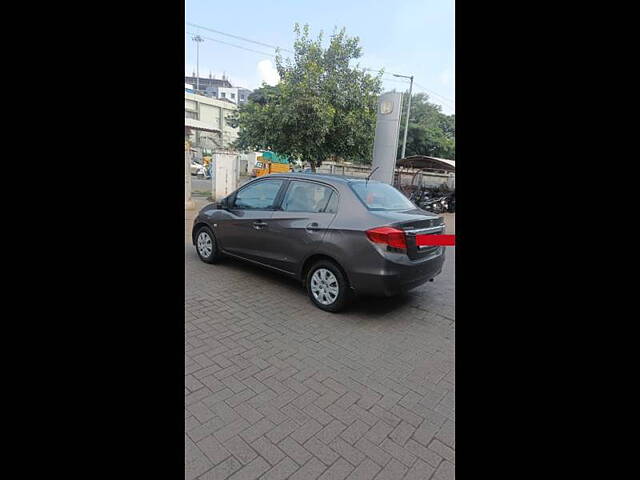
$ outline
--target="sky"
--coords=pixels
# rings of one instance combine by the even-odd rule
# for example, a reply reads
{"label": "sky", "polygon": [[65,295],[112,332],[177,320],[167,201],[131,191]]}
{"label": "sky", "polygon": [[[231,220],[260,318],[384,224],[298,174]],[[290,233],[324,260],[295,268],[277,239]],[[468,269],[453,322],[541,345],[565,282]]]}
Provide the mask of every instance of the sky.
{"label": "sky", "polygon": [[[323,30],[324,45],[335,28],[346,28],[347,35],[359,37],[363,55],[358,61],[361,67],[376,69],[384,68],[386,72],[414,76],[413,91],[428,93],[431,102],[441,105],[445,114],[455,113],[455,91],[454,0],[397,0],[393,1],[365,0],[245,0],[237,4],[210,0],[186,0],[185,14],[186,22],[228,34],[291,50],[295,36],[293,29],[294,23],[308,24],[313,38]],[[196,69],[196,43],[192,39],[194,33],[206,38],[200,45],[200,77],[208,77],[210,73],[220,79],[225,73],[233,85],[254,89],[263,83],[275,84],[278,80],[273,55],[274,49],[185,24],[185,73],[190,76]],[[383,91],[409,89],[408,80],[385,75],[383,79]]]}

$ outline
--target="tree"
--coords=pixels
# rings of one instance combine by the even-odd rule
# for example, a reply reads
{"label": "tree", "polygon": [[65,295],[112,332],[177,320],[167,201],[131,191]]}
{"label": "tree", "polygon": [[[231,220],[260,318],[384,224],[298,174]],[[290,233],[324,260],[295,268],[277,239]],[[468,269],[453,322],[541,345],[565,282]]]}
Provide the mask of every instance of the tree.
{"label": "tree", "polygon": [[310,39],[308,24],[301,28],[297,23],[294,28],[296,35],[293,59],[283,59],[279,52],[276,58],[276,65],[281,81],[277,86],[264,85],[250,96],[247,103],[241,106],[230,118],[231,126],[239,126],[239,135],[234,146],[238,148],[272,150],[283,155],[309,162],[313,171],[327,158],[339,158],[358,161],[370,161],[372,151],[375,128],[377,98],[381,89],[381,74],[373,76],[356,66],[352,67],[349,63],[361,57],[362,53],[358,37],[348,37],[344,29],[334,32],[326,49],[322,45],[322,33],[314,40]]}
{"label": "tree", "polygon": [[231,115],[227,119],[230,125],[235,128],[240,127],[237,138],[232,145],[235,148],[255,150],[269,150],[282,143],[278,130],[274,128],[278,104],[281,100],[280,86],[263,85],[249,95],[246,103],[242,105]]}
{"label": "tree", "polygon": [[[455,115],[446,115],[441,112],[441,106],[428,102],[429,96],[423,93],[412,94],[411,108],[405,156],[418,155],[424,155],[450,159],[455,159]],[[401,153],[406,114],[406,110],[402,114],[398,150],[398,158]],[[409,95],[405,93],[403,97],[403,105],[407,104]]]}

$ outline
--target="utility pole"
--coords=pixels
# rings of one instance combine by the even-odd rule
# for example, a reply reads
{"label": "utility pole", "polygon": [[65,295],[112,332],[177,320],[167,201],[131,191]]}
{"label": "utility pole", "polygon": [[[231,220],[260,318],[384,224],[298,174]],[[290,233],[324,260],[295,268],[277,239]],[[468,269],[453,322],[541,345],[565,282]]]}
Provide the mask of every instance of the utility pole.
{"label": "utility pole", "polygon": [[396,77],[409,78],[410,80],[409,98],[408,100],[407,113],[405,121],[405,125],[403,143],[402,149],[401,158],[405,157],[408,126],[411,104],[413,77],[414,79],[413,75],[409,76],[402,75],[396,74],[392,74]]}
{"label": "utility pole", "polygon": [[197,66],[196,87],[196,93],[198,93],[199,89],[199,44],[205,40],[201,37],[202,36],[197,35],[193,37],[193,39],[196,43],[197,49]]}

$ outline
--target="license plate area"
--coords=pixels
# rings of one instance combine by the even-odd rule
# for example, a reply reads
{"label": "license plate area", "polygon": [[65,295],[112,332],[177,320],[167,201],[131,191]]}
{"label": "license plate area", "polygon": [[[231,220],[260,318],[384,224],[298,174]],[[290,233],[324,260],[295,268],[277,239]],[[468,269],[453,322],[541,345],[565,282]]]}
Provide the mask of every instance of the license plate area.
{"label": "license plate area", "polygon": [[436,245],[430,244],[429,237],[444,233],[444,224],[442,224],[437,226],[415,231],[406,231],[407,254],[410,259],[417,260],[428,256],[439,250],[440,246]]}
{"label": "license plate area", "polygon": [[440,229],[440,231],[435,232],[428,234],[416,235],[416,245],[419,249],[424,248],[429,248],[439,246],[433,243],[433,239],[429,237],[431,237],[434,235],[439,235],[443,233],[444,229]]}

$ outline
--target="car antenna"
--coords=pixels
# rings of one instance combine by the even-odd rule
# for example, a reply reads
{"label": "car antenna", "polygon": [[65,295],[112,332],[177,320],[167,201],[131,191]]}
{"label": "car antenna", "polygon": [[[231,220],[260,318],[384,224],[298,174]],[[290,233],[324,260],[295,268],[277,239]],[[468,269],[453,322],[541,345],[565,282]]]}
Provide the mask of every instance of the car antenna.
{"label": "car antenna", "polygon": [[380,166],[378,166],[374,168],[367,177],[365,184],[366,186],[368,183],[368,181],[372,175],[379,167]]}

